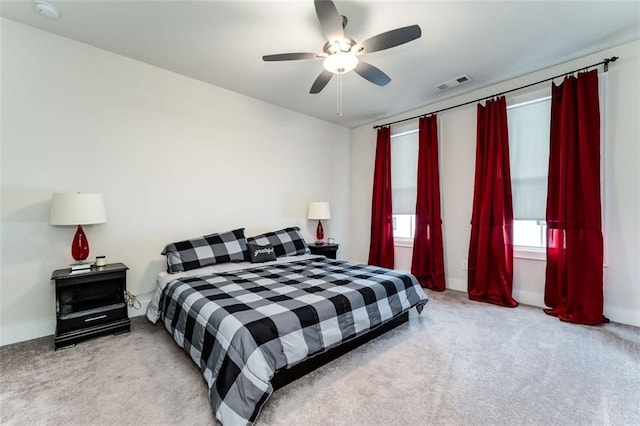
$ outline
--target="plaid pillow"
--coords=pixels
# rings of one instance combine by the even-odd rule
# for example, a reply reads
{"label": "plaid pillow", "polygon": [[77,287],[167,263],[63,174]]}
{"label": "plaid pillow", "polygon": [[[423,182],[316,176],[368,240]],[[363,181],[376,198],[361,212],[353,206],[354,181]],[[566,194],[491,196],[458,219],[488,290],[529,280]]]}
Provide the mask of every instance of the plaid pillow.
{"label": "plaid pillow", "polygon": [[300,227],[291,227],[280,230],[259,235],[253,237],[247,238],[247,243],[263,245],[271,244],[277,257],[286,256],[292,256],[304,254],[309,254],[310,250],[300,232]]}
{"label": "plaid pillow", "polygon": [[228,231],[230,232],[212,234],[183,241],[167,244],[161,254],[167,255],[167,272],[172,273],[186,271],[214,264],[230,262],[239,262],[244,261],[247,254],[246,240],[244,234],[244,228]]}

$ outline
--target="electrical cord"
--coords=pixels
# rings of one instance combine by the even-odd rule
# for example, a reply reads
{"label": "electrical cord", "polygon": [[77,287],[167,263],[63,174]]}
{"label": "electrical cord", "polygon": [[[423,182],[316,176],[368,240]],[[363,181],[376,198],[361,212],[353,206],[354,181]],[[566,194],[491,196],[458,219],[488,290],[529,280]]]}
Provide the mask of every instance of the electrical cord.
{"label": "electrical cord", "polygon": [[131,293],[127,290],[125,290],[125,302],[127,306],[135,309],[137,310],[142,308],[141,303],[134,294]]}

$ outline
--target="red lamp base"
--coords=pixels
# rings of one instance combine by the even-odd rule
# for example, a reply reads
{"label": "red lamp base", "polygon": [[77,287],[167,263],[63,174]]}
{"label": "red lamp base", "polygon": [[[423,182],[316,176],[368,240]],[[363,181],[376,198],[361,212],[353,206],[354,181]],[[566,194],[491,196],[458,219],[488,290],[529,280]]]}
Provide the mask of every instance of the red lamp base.
{"label": "red lamp base", "polygon": [[78,225],[77,230],[72,243],[71,249],[72,257],[77,261],[82,261],[88,258],[89,252],[89,246],[88,241],[81,225]]}
{"label": "red lamp base", "polygon": [[316,237],[317,241],[322,241],[324,238],[324,232],[323,227],[320,220],[319,219],[316,231]]}

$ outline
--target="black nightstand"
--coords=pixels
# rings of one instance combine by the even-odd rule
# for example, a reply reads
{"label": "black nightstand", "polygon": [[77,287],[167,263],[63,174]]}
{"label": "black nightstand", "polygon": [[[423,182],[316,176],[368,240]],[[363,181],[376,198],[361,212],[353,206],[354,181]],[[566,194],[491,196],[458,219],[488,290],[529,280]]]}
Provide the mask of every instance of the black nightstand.
{"label": "black nightstand", "polygon": [[336,259],[337,251],[339,247],[339,244],[330,243],[332,244],[326,243],[328,244],[310,244],[309,246],[311,254],[318,255],[322,255],[328,258],[332,259]]}
{"label": "black nightstand", "polygon": [[53,271],[51,279],[55,281],[56,307],[56,331],[54,341],[56,349],[65,346],[72,345],[82,340],[95,336],[107,334],[115,334],[130,331],[130,320],[128,316],[125,295],[127,266],[121,263],[116,263],[98,267],[92,267],[89,271],[73,272],[68,268]]}

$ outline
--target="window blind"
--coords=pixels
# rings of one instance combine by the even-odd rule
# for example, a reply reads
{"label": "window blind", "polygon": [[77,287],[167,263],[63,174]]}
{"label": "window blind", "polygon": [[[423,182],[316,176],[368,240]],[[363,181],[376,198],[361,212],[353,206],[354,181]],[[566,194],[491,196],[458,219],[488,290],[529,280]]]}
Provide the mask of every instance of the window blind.
{"label": "window blind", "polygon": [[418,132],[416,130],[391,136],[391,166],[392,192],[393,214],[415,214],[415,209],[417,193],[417,168],[418,146]]}
{"label": "window blind", "polygon": [[550,97],[509,107],[508,112],[508,124],[514,219],[519,220],[545,220],[546,214],[547,176],[549,152],[550,122]]}

